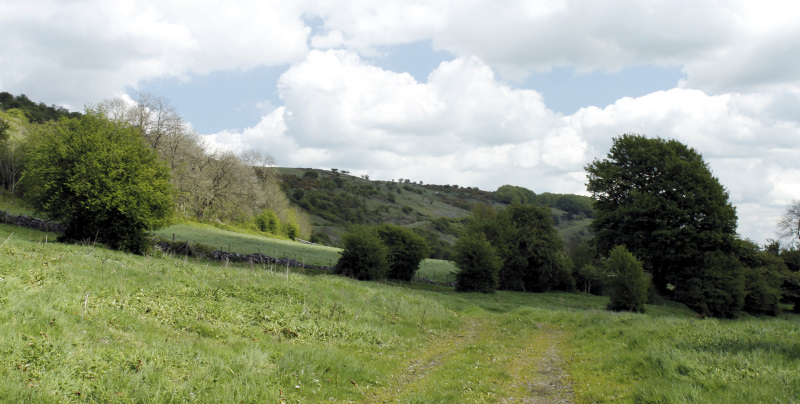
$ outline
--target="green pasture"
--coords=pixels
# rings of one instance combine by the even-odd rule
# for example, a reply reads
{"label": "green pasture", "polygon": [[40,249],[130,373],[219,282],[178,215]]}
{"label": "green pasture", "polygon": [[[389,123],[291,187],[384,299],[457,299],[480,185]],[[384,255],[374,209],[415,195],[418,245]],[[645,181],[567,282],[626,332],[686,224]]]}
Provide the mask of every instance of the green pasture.
{"label": "green pasture", "polygon": [[449,288],[410,283],[359,282],[331,275],[309,276],[179,257],[128,255],[94,246],[53,243],[51,235],[0,224],[0,396],[4,402],[60,403],[67,402],[309,402],[494,403],[499,402],[796,403],[800,394],[800,316],[748,317],[736,320],[701,319],[679,304],[647,305],[647,314],[615,313],[604,310],[608,298],[578,294],[498,292],[494,294],[458,293]]}

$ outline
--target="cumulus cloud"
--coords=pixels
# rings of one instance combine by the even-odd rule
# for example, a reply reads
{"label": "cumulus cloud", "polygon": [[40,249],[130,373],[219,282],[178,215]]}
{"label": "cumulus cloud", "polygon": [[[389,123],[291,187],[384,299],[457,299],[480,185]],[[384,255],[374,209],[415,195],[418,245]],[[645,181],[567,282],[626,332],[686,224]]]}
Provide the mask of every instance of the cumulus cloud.
{"label": "cumulus cloud", "polygon": [[95,103],[128,86],[135,86],[142,81],[162,77],[182,77],[225,69],[246,69],[258,66],[289,63],[302,59],[307,50],[307,38],[310,31],[300,18],[302,11],[285,1],[241,1],[234,4],[206,0],[193,2],[190,7],[178,1],[131,0],[110,2],[97,0],[63,2],[56,0],[9,0],[0,3],[0,83],[3,89],[79,109],[86,103]]}
{"label": "cumulus cloud", "polygon": [[[567,117],[548,110],[537,92],[514,87],[496,78],[492,69],[478,58],[458,58],[441,64],[423,84],[407,74],[388,71],[369,65],[350,50],[311,51],[306,59],[289,69],[279,80],[280,95],[286,106],[274,110],[256,126],[239,133],[222,133],[213,136],[218,142],[241,149],[258,148],[275,154],[281,165],[308,167],[336,167],[382,179],[400,177],[427,182],[456,184],[492,189],[507,182],[539,191],[585,193],[585,166],[595,158],[604,158],[614,137],[626,133],[640,133],[653,137],[674,138],[700,151],[712,170],[730,192],[732,202],[742,208],[741,232],[764,240],[775,225],[766,218],[780,215],[781,204],[797,185],[796,166],[800,153],[793,145],[800,136],[799,122],[761,117],[784,95],[756,94],[710,95],[700,90],[674,89],[635,98],[624,98],[605,108],[587,107]],[[759,207],[761,216],[751,216]]]}
{"label": "cumulus cloud", "polygon": [[[526,171],[537,170],[557,175],[574,169],[586,160],[586,145],[576,132],[564,127],[561,116],[547,109],[538,93],[531,90],[515,89],[497,80],[491,68],[476,58],[461,58],[442,63],[430,76],[427,83],[418,83],[410,74],[387,71],[366,63],[351,51],[311,51],[306,60],[290,68],[279,80],[280,95],[286,108],[269,116],[280,116],[284,126],[277,131],[263,123],[244,131],[238,139],[222,133],[214,137],[229,136],[226,140],[241,143],[240,147],[260,147],[259,139],[275,140],[274,153],[287,156],[279,161],[287,165],[339,167],[372,174],[406,171],[405,177],[427,181],[442,180],[485,187],[496,187],[497,176],[508,176],[507,181],[522,181],[533,187],[533,176],[526,178]],[[309,159],[303,152],[310,149],[325,149],[326,155],[314,154],[319,160]],[[473,176],[477,171],[484,180],[476,182]],[[291,138],[294,144],[279,139]]]}
{"label": "cumulus cloud", "polygon": [[[401,178],[491,188],[507,183],[550,192],[585,192],[585,165],[608,152],[613,136],[632,132],[677,139],[699,150],[738,206],[742,233],[762,240],[768,236],[785,203],[800,196],[798,139],[800,134],[800,66],[794,61],[800,52],[800,6],[791,0],[677,1],[590,0],[494,1],[397,0],[340,2],[259,0],[230,2],[161,0],[100,1],[8,0],[0,2],[0,89],[77,109],[154,78],[175,77],[187,79],[219,70],[246,70],[261,66],[291,65],[276,85],[283,105],[260,104],[263,116],[259,123],[242,131],[225,131],[206,137],[212,146],[239,150],[254,148],[273,153],[281,165],[340,168],[382,179]],[[614,71],[634,65],[654,65],[681,68],[686,77],[676,88],[636,98],[623,98],[610,105],[585,108],[568,117],[551,111],[535,89],[522,89],[508,83],[532,73],[566,65],[579,71]],[[391,51],[391,46],[423,41],[456,56],[438,65],[422,83],[407,73],[384,70],[364,60]]]}

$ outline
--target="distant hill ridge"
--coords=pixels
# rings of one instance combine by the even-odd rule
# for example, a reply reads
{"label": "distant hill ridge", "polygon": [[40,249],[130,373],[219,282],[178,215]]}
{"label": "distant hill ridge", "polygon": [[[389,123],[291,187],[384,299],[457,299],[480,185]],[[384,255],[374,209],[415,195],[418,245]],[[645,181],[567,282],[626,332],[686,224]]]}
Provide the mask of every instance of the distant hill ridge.
{"label": "distant hill ridge", "polygon": [[532,203],[547,206],[551,209],[555,225],[563,234],[577,232],[583,236],[589,235],[587,227],[594,215],[592,198],[580,195],[544,193],[540,194],[522,187],[507,185],[502,186],[495,191],[486,191],[473,187],[429,184],[403,179],[388,181],[370,180],[368,176],[357,177],[336,169],[292,168],[276,168],[281,186],[291,201],[310,215],[314,229],[312,241],[337,246],[340,233],[353,224],[374,224],[391,223],[411,228],[425,238],[434,250],[434,258],[449,258],[449,249],[475,204],[487,204],[497,207],[502,207],[512,203]]}

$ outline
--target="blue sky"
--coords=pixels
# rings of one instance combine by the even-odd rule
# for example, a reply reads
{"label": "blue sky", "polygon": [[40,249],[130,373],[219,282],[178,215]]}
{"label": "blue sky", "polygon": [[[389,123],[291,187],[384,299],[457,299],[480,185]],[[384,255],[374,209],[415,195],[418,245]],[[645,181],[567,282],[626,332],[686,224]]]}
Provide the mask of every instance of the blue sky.
{"label": "blue sky", "polygon": [[800,4],[793,1],[635,0],[529,0],[452,2],[443,0],[318,2],[311,0],[239,0],[228,2],[197,0],[190,7],[178,0],[133,0],[118,3],[99,0],[7,0],[0,3],[0,90],[75,109],[111,98],[130,98],[141,90],[166,98],[210,147],[239,152],[252,149],[271,153],[282,166],[346,169],[378,179],[408,178],[431,183],[468,185],[492,190],[503,184],[521,185],[537,192],[586,193],[584,166],[607,152],[614,136],[631,132],[677,139],[700,151],[731,196],[740,218],[739,233],[761,242],[774,235],[774,225],[787,203],[800,198],[800,45]]}
{"label": "blue sky", "polygon": [[[288,64],[240,71],[213,72],[205,75],[194,75],[189,78],[159,78],[140,83],[137,88],[129,87],[125,90],[133,94],[140,89],[166,97],[179,108],[181,115],[201,133],[215,133],[226,129],[242,130],[258,123],[266,106],[265,101],[274,107],[282,105],[276,86],[280,75],[289,68]],[[675,88],[680,80],[685,78],[679,67],[665,67],[650,65],[635,65],[616,71],[598,71],[580,72],[574,67],[556,67],[547,72],[534,72],[524,79],[508,82],[515,87],[535,90],[541,93],[548,108],[565,115],[571,115],[581,108],[590,106],[605,107],[624,97],[639,97],[658,91]],[[370,58],[371,63],[384,69],[396,72],[408,72],[421,84],[427,81],[428,74],[442,62],[452,60],[455,56],[445,51],[435,51],[428,40],[382,48],[381,55]]]}

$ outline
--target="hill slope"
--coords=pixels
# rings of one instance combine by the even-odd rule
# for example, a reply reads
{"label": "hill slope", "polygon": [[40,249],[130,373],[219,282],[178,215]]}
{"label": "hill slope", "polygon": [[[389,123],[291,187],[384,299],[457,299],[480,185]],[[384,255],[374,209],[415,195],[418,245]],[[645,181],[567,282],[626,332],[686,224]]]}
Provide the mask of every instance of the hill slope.
{"label": "hill slope", "polygon": [[405,179],[394,181],[377,181],[352,176],[345,172],[305,168],[278,168],[278,177],[284,190],[291,201],[309,213],[315,229],[315,241],[337,246],[339,236],[348,226],[359,223],[372,224],[391,223],[411,228],[423,235],[435,251],[435,257],[448,258],[449,246],[454,241],[466,217],[470,214],[473,205],[480,203],[501,207],[515,201],[542,204],[551,208],[554,221],[562,234],[573,232],[585,235],[588,231],[587,226],[593,216],[591,198],[577,195],[540,194],[518,187],[503,186],[502,190],[520,190],[530,195],[524,200],[515,199],[514,194],[485,191],[472,187],[463,187],[456,185],[439,185],[415,183]]}

